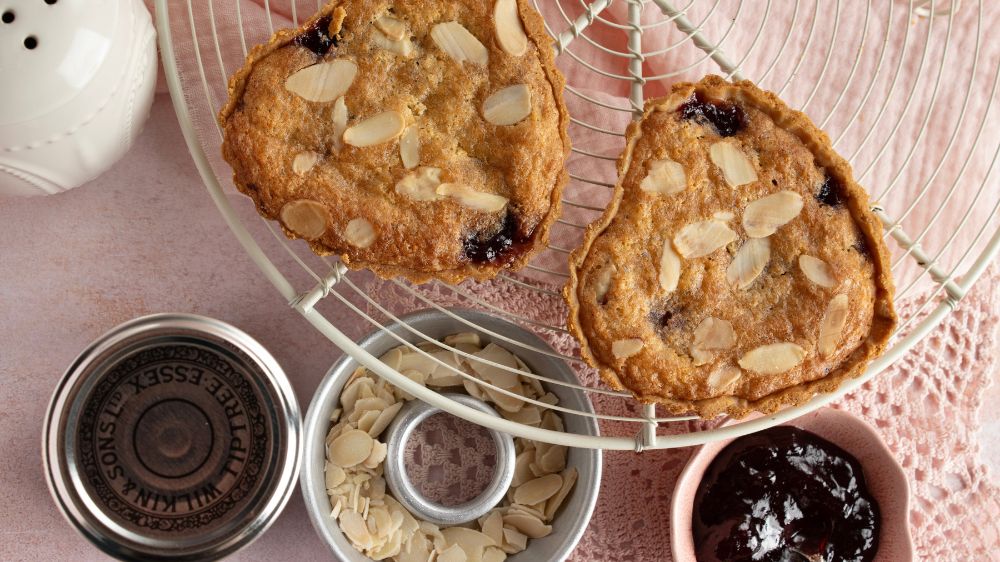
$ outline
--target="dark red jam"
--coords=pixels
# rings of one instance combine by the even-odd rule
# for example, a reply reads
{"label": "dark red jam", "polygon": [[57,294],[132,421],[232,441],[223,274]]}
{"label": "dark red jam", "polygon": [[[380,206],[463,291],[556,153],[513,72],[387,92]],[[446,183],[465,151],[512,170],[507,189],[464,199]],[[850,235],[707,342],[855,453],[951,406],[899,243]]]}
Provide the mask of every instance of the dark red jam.
{"label": "dark red jam", "polygon": [[744,115],[742,110],[737,104],[718,100],[709,100],[699,93],[695,93],[692,98],[683,104],[678,110],[684,119],[691,119],[711,124],[722,138],[732,136],[744,128]]}
{"label": "dark red jam", "polygon": [[524,250],[529,238],[520,233],[519,222],[513,213],[507,213],[498,231],[490,235],[475,234],[471,235],[463,241],[463,252],[466,258],[476,263],[489,264],[500,262],[509,263],[518,254]]}
{"label": "dark red jam", "polygon": [[827,175],[822,183],[818,192],[815,196],[817,200],[826,205],[831,206],[839,206],[842,201],[842,194],[843,188],[839,181],[831,176]]}
{"label": "dark red jam", "polygon": [[787,426],[779,426],[736,440],[721,451],[708,468],[696,494],[692,522],[697,561],[812,562],[872,561],[878,549],[880,518],[878,506],[866,487],[862,468],[856,459],[837,446],[807,431]]}
{"label": "dark red jam", "polygon": [[303,32],[294,39],[294,43],[307,49],[319,56],[325,55],[329,51],[332,46],[336,46],[337,42],[336,37],[329,36],[329,26],[332,20],[332,16],[325,16],[318,19]]}

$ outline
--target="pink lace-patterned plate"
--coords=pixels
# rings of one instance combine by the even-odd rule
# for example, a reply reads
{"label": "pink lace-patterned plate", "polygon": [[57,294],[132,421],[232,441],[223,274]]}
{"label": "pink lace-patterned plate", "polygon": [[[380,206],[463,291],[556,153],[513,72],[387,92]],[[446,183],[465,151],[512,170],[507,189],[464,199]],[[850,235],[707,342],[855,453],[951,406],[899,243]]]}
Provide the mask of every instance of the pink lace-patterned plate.
{"label": "pink lace-patterned plate", "polygon": [[[909,562],[913,560],[913,548],[909,517],[909,486],[904,472],[878,433],[866,422],[846,412],[829,408],[823,408],[781,425],[791,425],[811,432],[839,446],[854,456],[862,465],[868,487],[878,503],[881,513],[881,533],[875,562]],[[671,507],[671,543],[674,562],[695,562],[695,551],[692,533],[692,515],[694,498],[703,475],[711,462],[732,440],[727,440],[704,445],[692,456],[677,480]]]}

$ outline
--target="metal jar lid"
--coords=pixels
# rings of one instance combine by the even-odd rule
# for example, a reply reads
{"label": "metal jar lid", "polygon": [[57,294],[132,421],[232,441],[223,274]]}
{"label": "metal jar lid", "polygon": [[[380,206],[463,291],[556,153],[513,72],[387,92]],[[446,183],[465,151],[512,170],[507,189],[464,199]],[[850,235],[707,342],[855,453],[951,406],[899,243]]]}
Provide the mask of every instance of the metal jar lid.
{"label": "metal jar lid", "polygon": [[280,366],[264,348],[245,333],[223,322],[195,315],[163,314],[140,318],[116,327],[85,350],[72,364],[58,385],[47,413],[43,436],[43,456],[47,482],[58,506],[77,529],[106,553],[122,559],[163,560],[203,560],[220,558],[248,544],[274,521],[292,494],[301,458],[301,416],[292,389]]}

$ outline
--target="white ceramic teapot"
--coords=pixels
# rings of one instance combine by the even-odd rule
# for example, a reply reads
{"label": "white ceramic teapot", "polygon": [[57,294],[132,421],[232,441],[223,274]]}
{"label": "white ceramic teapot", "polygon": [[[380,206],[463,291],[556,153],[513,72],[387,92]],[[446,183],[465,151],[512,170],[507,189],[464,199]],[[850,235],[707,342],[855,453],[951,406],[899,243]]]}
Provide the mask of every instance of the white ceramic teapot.
{"label": "white ceramic teapot", "polygon": [[156,56],[155,33],[149,12],[140,0],[0,0],[0,196],[25,196],[57,193],[89,181],[110,167],[129,149],[147,117],[154,93],[156,78]]}

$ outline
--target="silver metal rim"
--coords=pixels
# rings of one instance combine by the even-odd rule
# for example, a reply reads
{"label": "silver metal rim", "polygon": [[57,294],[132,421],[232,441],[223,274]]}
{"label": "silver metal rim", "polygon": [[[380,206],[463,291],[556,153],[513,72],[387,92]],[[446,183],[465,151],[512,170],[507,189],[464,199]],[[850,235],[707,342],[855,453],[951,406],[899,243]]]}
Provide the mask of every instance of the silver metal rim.
{"label": "silver metal rim", "polygon": [[[85,537],[105,552],[118,558],[130,560],[212,560],[228,555],[248,545],[273,523],[291,497],[301,464],[301,414],[291,386],[281,367],[265,348],[244,332],[224,322],[192,314],[154,314],[129,321],[110,330],[81,352],[65,372],[51,398],[44,422],[42,437],[43,466],[49,491],[64,517]],[[274,408],[284,421],[287,441],[282,457],[276,457],[282,464],[282,470],[271,494],[260,508],[259,515],[246,523],[240,531],[229,536],[209,537],[208,541],[181,545],[182,552],[175,551],[177,545],[168,541],[141,536],[121,528],[105,516],[89,496],[78,492],[82,488],[60,455],[64,445],[60,430],[73,390],[79,385],[89,363],[108,349],[149,332],[166,329],[200,333],[224,340],[237,348],[260,366],[269,377],[268,383],[274,387],[277,399]]]}
{"label": "silver metal rim", "polygon": [[[494,430],[489,430],[496,452],[496,464],[491,481],[478,497],[454,506],[446,506],[432,502],[422,495],[407,475],[405,456],[406,445],[414,429],[429,417],[444,411],[423,402],[410,400],[401,410],[386,431],[387,456],[384,467],[384,477],[395,499],[417,518],[440,525],[457,525],[473,521],[486,514],[501,501],[509,488],[514,476],[515,447],[511,435]],[[468,395],[450,393],[445,395],[450,399],[493,416],[500,417],[488,404]]]}
{"label": "silver metal rim", "polygon": [[[680,416],[659,416],[653,406],[640,408],[641,416],[594,415],[596,419],[633,422],[636,432],[617,436],[554,435],[503,420],[494,420],[425,389],[418,388],[400,374],[379,364],[316,308],[330,296],[379,329],[384,325],[357,305],[357,301],[393,321],[397,319],[353,281],[342,263],[316,257],[288,242],[269,224],[274,240],[255,240],[234,210],[193,127],[190,108],[199,104],[213,108],[212,85],[235,69],[224,62],[211,1],[209,29],[196,29],[193,2],[168,6],[167,0],[157,0],[160,43],[174,104],[190,150],[214,202],[246,251],[287,301],[328,339],[374,372],[430,404],[482,425],[531,439],[587,447],[636,450],[689,446],[757,431],[814,410],[858,388],[902,356],[950,314],[1000,250],[1000,232],[994,222],[1000,202],[990,195],[991,177],[1000,152],[984,125],[998,90],[1000,63],[979,58],[984,32],[982,2],[926,1],[826,5],[828,19],[817,16],[819,3],[800,0],[780,8],[793,11],[792,26],[809,32],[801,54],[786,51],[790,30],[768,29],[769,16],[776,5],[769,1],[750,9],[743,3],[727,5],[717,0],[696,20],[694,0],[681,5],[667,0],[625,0],[629,24],[619,24],[603,16],[614,0],[580,1],[574,17],[566,9],[572,0],[554,0],[562,17],[546,21],[558,54],[600,76],[629,82],[629,106],[616,106],[586,93],[579,85],[567,85],[567,96],[609,111],[634,114],[642,107],[645,85],[703,65],[714,65],[730,78],[740,78],[765,35],[784,38],[776,54],[754,78],[780,95],[789,91],[807,60],[823,70],[796,108],[811,111],[835,50],[842,10],[854,9],[864,13],[863,45],[877,45],[877,70],[868,77],[857,72],[861,55],[860,46],[846,84],[832,84],[840,94],[833,106],[813,117],[820,127],[829,127],[844,115],[847,123],[830,132],[833,142],[852,162],[865,145],[884,142],[869,162],[854,162],[859,182],[865,183],[874,170],[888,166],[894,171],[891,183],[873,191],[875,210],[886,225],[886,236],[903,251],[892,264],[897,273],[916,263],[915,273],[899,280],[898,299],[911,295],[923,278],[933,281],[934,289],[901,323],[890,349],[859,378],[845,383],[837,391],[766,417],[718,429],[658,435],[659,427],[691,418]],[[869,132],[858,147],[837,146],[862,113],[896,133],[900,123],[886,123],[887,108],[897,100],[909,112],[916,87],[932,88],[936,102],[950,86],[958,108],[947,146],[914,200],[904,202],[895,217],[880,203],[892,199],[904,169],[911,165],[927,127],[914,139],[909,139],[898,162],[886,162],[886,143]],[[945,195],[941,208],[962,194],[972,198],[959,224],[940,249],[927,249],[922,244],[937,225],[940,208],[926,224],[908,225],[907,218],[916,206],[924,203],[945,160],[966,157],[961,173],[942,188]],[[973,58],[968,84],[941,84],[941,72],[946,66],[956,13],[979,9],[976,30],[962,29],[963,34],[975,33],[976,50],[961,55]],[[178,11],[176,29],[190,34],[198,61],[198,75],[185,91],[174,49],[171,10]],[[288,253],[316,282],[311,288],[296,288],[260,245],[266,241]],[[471,303],[540,330],[564,334],[565,328],[517,315],[476,298],[462,287],[438,284]],[[643,75],[645,61],[684,48],[697,55],[688,66],[653,76]],[[589,44],[623,60],[625,73],[595,67],[574,51],[576,45]],[[658,26],[674,26],[682,38],[656,50],[643,50],[642,32]],[[596,26],[616,27],[628,36],[627,52],[609,49],[588,34]],[[756,36],[739,58],[726,55],[729,32],[737,26],[755,26]],[[930,83],[906,85],[898,81],[903,55],[913,53]],[[942,262],[945,251],[963,228],[975,234],[973,241],[951,265]],[[983,177],[965,178],[966,168],[976,149],[991,155],[992,166]],[[985,95],[992,101],[978,121],[965,111],[972,95]],[[557,297],[553,290],[503,274],[499,279],[508,284]],[[406,282],[387,282],[431,307],[445,309]],[[905,14],[908,24],[902,29],[869,27],[885,11],[888,20]],[[704,23],[715,18],[732,22],[719,37],[707,37]],[[573,117],[573,124],[608,138],[623,134]],[[964,155],[952,153],[959,131],[975,131]],[[574,153],[610,165],[617,155],[598,154],[579,145]],[[633,401],[629,396],[603,388],[579,386],[582,391]],[[610,184],[570,171],[574,183],[603,186]],[[247,39],[238,2],[236,11],[239,39],[246,53]],[[564,207],[594,213],[603,210],[566,199]],[[293,3],[293,20],[311,10],[312,2]],[[945,32],[943,55],[934,49],[933,29]],[[886,76],[888,93],[883,100],[876,95],[876,78]],[[909,117],[926,126],[933,106]],[[652,23],[642,23],[645,10],[658,10],[660,17]],[[985,205],[988,217],[977,223],[972,211]],[[561,218],[564,228],[581,229],[586,225]],[[577,355],[561,355],[567,362],[583,364]],[[559,274],[531,264],[529,271]],[[847,95],[852,84],[862,85],[860,93]],[[793,57],[794,64],[779,64],[780,56]],[[268,30],[275,29],[266,1]],[[549,251],[565,255],[571,249],[551,247]],[[926,21],[919,32],[908,21]],[[985,81],[974,72],[985,68]],[[891,48],[901,51],[894,59]],[[753,16],[761,21],[746,23]]]}

